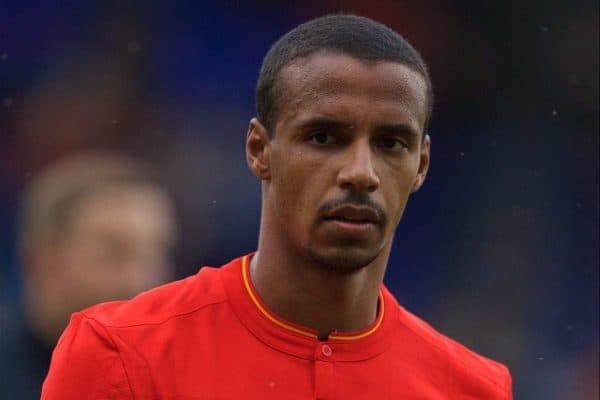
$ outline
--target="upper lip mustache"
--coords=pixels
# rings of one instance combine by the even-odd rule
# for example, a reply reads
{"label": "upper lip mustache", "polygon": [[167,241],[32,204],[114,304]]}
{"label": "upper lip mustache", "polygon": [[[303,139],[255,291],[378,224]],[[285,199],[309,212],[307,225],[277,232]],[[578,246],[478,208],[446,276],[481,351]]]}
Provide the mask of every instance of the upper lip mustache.
{"label": "upper lip mustache", "polygon": [[369,207],[361,206],[346,205],[337,207],[326,213],[324,216],[325,219],[343,219],[351,221],[362,222],[379,223],[381,219],[379,213],[375,210]]}

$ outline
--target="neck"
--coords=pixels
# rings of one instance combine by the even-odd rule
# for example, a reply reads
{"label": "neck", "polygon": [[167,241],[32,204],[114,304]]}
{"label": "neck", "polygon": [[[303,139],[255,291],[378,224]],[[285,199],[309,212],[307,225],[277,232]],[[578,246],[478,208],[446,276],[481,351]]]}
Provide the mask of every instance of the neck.
{"label": "neck", "polygon": [[25,316],[28,325],[36,337],[49,346],[53,347],[58,339],[62,331],[68,322],[69,315],[64,311],[64,307],[60,307],[57,301],[57,296],[51,294],[48,296],[39,296],[39,291],[34,294],[27,289],[24,298],[24,308]]}
{"label": "neck", "polygon": [[364,329],[374,322],[377,316],[377,308],[379,293],[391,246],[386,246],[375,260],[359,270],[349,273],[344,273],[315,265],[312,260],[288,249],[276,238],[271,236],[268,241],[261,233],[258,251],[252,260],[250,268],[251,279],[261,299],[277,315],[287,320],[317,330],[319,339],[326,339],[331,332],[350,332]]}

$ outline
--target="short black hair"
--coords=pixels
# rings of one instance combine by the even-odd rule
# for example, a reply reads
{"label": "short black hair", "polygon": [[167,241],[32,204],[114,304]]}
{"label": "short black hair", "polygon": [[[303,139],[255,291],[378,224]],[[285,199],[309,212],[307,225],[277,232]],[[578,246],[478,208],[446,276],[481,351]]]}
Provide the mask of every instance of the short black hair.
{"label": "short black hair", "polygon": [[278,104],[282,96],[282,88],[278,81],[281,70],[295,59],[305,57],[320,51],[331,51],[343,53],[368,62],[387,61],[401,63],[423,76],[426,84],[428,108],[425,126],[425,131],[433,108],[433,90],[428,70],[421,56],[401,35],[384,25],[365,17],[345,14],[330,14],[309,21],[298,26],[283,36],[270,48],[263,61],[256,88],[256,99],[257,117],[272,137],[278,116]]}

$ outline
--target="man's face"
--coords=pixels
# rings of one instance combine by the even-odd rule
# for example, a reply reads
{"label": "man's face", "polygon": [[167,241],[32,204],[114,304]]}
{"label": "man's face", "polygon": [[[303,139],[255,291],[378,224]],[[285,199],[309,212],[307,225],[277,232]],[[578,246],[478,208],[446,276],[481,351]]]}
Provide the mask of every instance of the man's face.
{"label": "man's face", "polygon": [[164,282],[169,278],[173,268],[171,254],[176,232],[173,212],[170,200],[162,190],[149,186],[121,186],[112,188],[101,189],[82,200],[80,205],[74,209],[63,236],[57,243],[57,268],[60,272],[64,292],[68,294],[70,312],[103,301],[129,298],[138,293]]}
{"label": "man's face", "polygon": [[398,63],[388,62],[367,63],[346,55],[335,53],[318,53],[298,60],[283,69],[280,76],[282,90],[276,127],[268,146],[269,166],[269,179],[265,180],[264,194],[265,210],[275,216],[277,229],[293,249],[308,255],[316,262],[337,270],[352,271],[367,265],[385,250],[389,251],[395,230],[401,218],[410,194],[418,189],[424,180],[429,160],[429,137],[422,137],[427,112],[426,83],[420,74]]}

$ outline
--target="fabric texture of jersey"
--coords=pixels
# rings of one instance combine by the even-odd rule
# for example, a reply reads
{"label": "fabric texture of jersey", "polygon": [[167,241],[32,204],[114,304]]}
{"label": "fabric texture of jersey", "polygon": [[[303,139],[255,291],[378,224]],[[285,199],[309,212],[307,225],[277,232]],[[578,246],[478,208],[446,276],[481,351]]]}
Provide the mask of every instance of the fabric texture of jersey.
{"label": "fabric texture of jersey", "polygon": [[331,334],[327,341],[319,341],[314,331],[279,318],[266,307],[256,292],[249,277],[249,256],[244,256],[218,269],[205,267],[196,275],[146,292],[129,301],[103,303],[75,314],[54,350],[50,369],[42,390],[42,400],[97,399],[175,399],[179,400],[222,399],[278,399],[295,400],[318,399],[457,399],[507,400],[512,398],[510,374],[505,366],[478,355],[442,335],[400,306],[384,286],[381,290],[377,320],[372,325],[359,332]]}

